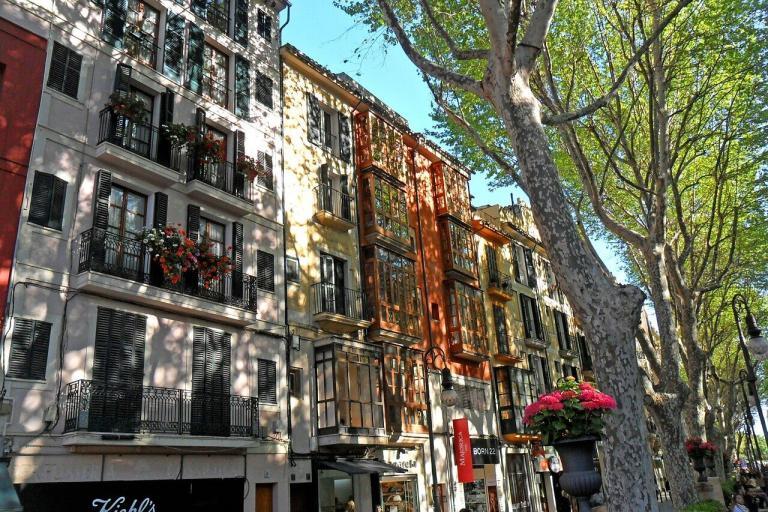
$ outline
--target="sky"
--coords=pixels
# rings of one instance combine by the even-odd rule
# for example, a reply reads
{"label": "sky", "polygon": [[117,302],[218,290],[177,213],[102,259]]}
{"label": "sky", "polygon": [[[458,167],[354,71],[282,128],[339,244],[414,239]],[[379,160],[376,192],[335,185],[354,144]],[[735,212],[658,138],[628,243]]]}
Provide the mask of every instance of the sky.
{"label": "sky", "polygon": [[[379,40],[370,45],[370,35],[366,29],[333,5],[332,0],[292,0],[290,19],[282,34],[282,42],[292,44],[309,56],[334,72],[345,72],[406,118],[414,131],[422,132],[434,126],[430,114],[433,105],[431,94],[413,65],[399,47],[383,47]],[[474,205],[491,204],[510,204],[510,196],[526,198],[517,187],[490,188],[482,171],[476,170],[469,185]],[[626,276],[615,254],[615,250],[604,242],[597,239],[594,245],[608,267],[620,281],[626,281]],[[282,23],[286,21],[287,10],[282,12]],[[363,48],[361,52],[355,54],[355,48]]]}

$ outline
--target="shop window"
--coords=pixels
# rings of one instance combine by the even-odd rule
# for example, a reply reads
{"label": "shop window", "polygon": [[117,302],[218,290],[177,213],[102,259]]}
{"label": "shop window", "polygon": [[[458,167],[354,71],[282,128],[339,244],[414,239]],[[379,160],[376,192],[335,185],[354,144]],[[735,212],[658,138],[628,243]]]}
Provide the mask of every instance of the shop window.
{"label": "shop window", "polygon": [[463,484],[465,506],[470,510],[475,511],[485,511],[487,506],[487,501],[488,501],[485,483],[485,479],[480,479],[473,482],[468,482]]}
{"label": "shop window", "polygon": [[450,341],[451,345],[461,344],[476,352],[487,353],[488,349],[485,313],[483,304],[482,291],[459,282],[453,282],[448,286],[449,308],[449,322],[448,327],[450,334]]}
{"label": "shop window", "polygon": [[388,345],[385,350],[384,359],[385,363],[384,370],[386,387],[387,423],[390,429],[397,432],[407,431],[426,432],[426,398],[425,377],[426,373],[421,352],[392,345]]}
{"label": "shop window", "polygon": [[528,405],[536,401],[538,393],[531,371],[513,367],[495,367],[497,396],[499,407],[499,412],[502,434],[523,433],[524,429],[522,421],[524,409]]}
{"label": "shop window", "polygon": [[418,497],[418,483],[415,475],[410,477],[382,477],[381,484],[381,496],[385,512],[411,512],[419,510]]}

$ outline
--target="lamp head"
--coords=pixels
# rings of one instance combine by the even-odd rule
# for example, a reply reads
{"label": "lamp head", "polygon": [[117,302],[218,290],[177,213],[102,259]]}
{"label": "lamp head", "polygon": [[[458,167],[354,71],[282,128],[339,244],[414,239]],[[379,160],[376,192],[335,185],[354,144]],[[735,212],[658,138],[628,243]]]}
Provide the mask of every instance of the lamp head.
{"label": "lamp head", "polygon": [[761,330],[757,325],[755,317],[750,312],[746,317],[747,331],[750,337],[747,343],[749,351],[757,361],[763,361],[768,359],[768,343],[762,335]]}
{"label": "lamp head", "polygon": [[453,383],[452,376],[448,368],[444,368],[441,370],[442,380],[442,385],[441,400],[442,404],[448,407],[454,407],[458,402],[458,394],[454,388],[453,390]]}

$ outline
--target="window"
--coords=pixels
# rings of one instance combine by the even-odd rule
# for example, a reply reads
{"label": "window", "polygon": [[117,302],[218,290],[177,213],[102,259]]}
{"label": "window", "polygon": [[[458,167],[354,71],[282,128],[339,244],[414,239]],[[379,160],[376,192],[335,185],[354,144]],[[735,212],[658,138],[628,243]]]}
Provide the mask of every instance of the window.
{"label": "window", "polygon": [[554,320],[559,347],[561,350],[572,350],[572,345],[568,322],[568,317],[563,313],[559,311],[553,311]]}
{"label": "window", "polygon": [[191,7],[193,12],[197,15],[205,19],[214,27],[225,34],[229,34],[230,0],[192,0]]}
{"label": "window", "polygon": [[499,412],[502,434],[523,433],[524,429],[522,420],[525,407],[536,401],[538,392],[532,372],[517,367],[499,367],[495,369],[497,396],[499,407]]}
{"label": "window", "polygon": [[257,253],[257,287],[262,290],[273,292],[275,291],[274,268],[274,254],[269,253],[258,250]]}
{"label": "window", "polygon": [[66,181],[62,180],[51,174],[36,171],[35,173],[29,209],[28,222],[58,230],[62,230],[62,223],[67,183]]}
{"label": "window", "polygon": [[239,55],[235,55],[235,114],[241,117],[249,117],[250,91],[250,62]]}
{"label": "window", "polygon": [[257,360],[258,367],[258,398],[260,403],[277,404],[277,387],[276,362],[271,360],[259,359]]}
{"label": "window", "polygon": [[54,41],[47,86],[71,97],[77,99],[82,61],[82,56],[74,51]]}
{"label": "window", "polygon": [[269,190],[274,190],[273,167],[273,156],[262,151],[257,151],[257,164],[261,172],[257,175],[256,182],[259,185]]}
{"label": "window", "polygon": [[290,395],[301,400],[302,396],[301,390],[302,382],[302,369],[297,367],[290,367],[288,373],[288,388]]}
{"label": "window", "polygon": [[443,221],[441,226],[443,250],[444,258],[448,258],[449,268],[473,275],[477,276],[477,263],[475,243],[471,230],[450,221]]}
{"label": "window", "polygon": [[141,0],[128,0],[124,40],[124,46],[128,55],[153,68],[156,63],[159,11]]}
{"label": "window", "polygon": [[497,349],[500,354],[510,354],[510,341],[507,333],[506,316],[504,307],[495,303],[493,306],[493,312],[495,331],[497,343]]}
{"label": "window", "polygon": [[320,433],[344,427],[351,433],[371,433],[376,429],[382,429],[384,425],[381,371],[381,355],[379,351],[358,349],[334,344],[315,349],[315,373],[317,381],[317,404],[318,426]]}
{"label": "window", "polygon": [[523,250],[526,273],[527,273],[527,285],[531,288],[536,289],[536,272],[534,264],[533,253],[531,249],[525,248]]}
{"label": "window", "polygon": [[204,217],[200,217],[200,222],[199,241],[207,241],[210,245],[211,252],[217,256],[221,256],[225,254],[225,227],[223,224],[216,222]]}
{"label": "window", "polygon": [[256,100],[269,108],[273,108],[273,81],[268,77],[260,72],[256,72]]}
{"label": "window", "polygon": [[525,338],[534,339],[545,340],[542,330],[541,321],[536,300],[524,294],[520,294],[520,302],[525,334]]}
{"label": "window", "polygon": [[[376,225],[390,235],[402,241],[410,246],[410,236],[407,203],[405,191],[378,176],[374,176],[374,205],[376,221]],[[368,181],[365,182],[367,186]]]}
{"label": "window", "polygon": [[457,171],[444,162],[437,162],[432,165],[432,174],[435,198],[438,212],[450,214],[467,224],[472,223],[468,185],[467,179]]}
{"label": "window", "polygon": [[257,16],[257,33],[263,38],[268,41],[272,40],[271,32],[272,26],[272,17],[264,12],[262,9],[258,9]]}
{"label": "window", "polygon": [[459,398],[459,407],[460,407],[468,411],[483,412],[489,410],[489,406],[484,386],[480,385],[464,384],[455,384],[454,387],[458,394]]}
{"label": "window", "polygon": [[139,239],[145,225],[146,209],[146,196],[117,185],[112,184],[109,202],[109,210],[108,231],[122,237],[133,239]]}
{"label": "window", "polygon": [[14,328],[11,340],[11,347],[8,371],[8,376],[17,378],[28,379],[45,380],[48,355],[49,341],[52,324],[46,322],[26,319],[16,318],[14,322]]}
{"label": "window", "polygon": [[422,313],[421,296],[416,283],[415,262],[379,246],[372,248],[365,248],[365,254],[366,264],[365,275],[376,275],[377,290],[373,281],[367,281],[367,288],[366,292],[368,297],[377,297],[378,317],[384,328],[391,329],[412,336],[421,337],[420,317]]}
{"label": "window", "polygon": [[293,282],[300,282],[300,263],[298,258],[294,257],[286,256],[285,262],[286,270],[286,280]]}
{"label": "window", "polygon": [[473,351],[481,353],[487,353],[487,337],[485,315],[481,290],[476,289],[460,282],[453,282],[448,286],[449,310],[449,327],[451,345],[463,344]]}
{"label": "window", "polygon": [[205,44],[204,49],[204,58],[202,84],[202,93],[218,105],[227,108],[228,102],[228,56],[210,45]]}
{"label": "window", "polygon": [[587,343],[585,336],[580,333],[577,337],[578,343],[578,347],[580,354],[581,366],[584,371],[593,371],[593,365],[592,360]]}
{"label": "window", "polygon": [[232,415],[230,402],[231,384],[231,333],[200,327],[193,327],[192,395],[191,412],[191,434],[196,435],[230,435]]}
{"label": "window", "polygon": [[406,172],[404,159],[403,142],[402,136],[400,132],[383,120],[375,115],[369,114],[371,129],[371,156],[374,164],[390,175],[402,182],[406,181]]}
{"label": "window", "polygon": [[426,372],[420,352],[405,348],[392,345],[387,345],[385,349],[384,363],[385,382],[386,386],[387,422],[389,428],[397,432],[410,431],[426,431],[426,395],[425,380]]}
{"label": "window", "polygon": [[562,368],[562,372],[563,378],[572,377],[578,380],[578,370],[575,366],[563,363]]}
{"label": "window", "polygon": [[547,392],[552,388],[552,384],[550,372],[547,360],[545,357],[540,357],[529,353],[528,360],[529,368],[533,373],[537,390],[541,393]]}

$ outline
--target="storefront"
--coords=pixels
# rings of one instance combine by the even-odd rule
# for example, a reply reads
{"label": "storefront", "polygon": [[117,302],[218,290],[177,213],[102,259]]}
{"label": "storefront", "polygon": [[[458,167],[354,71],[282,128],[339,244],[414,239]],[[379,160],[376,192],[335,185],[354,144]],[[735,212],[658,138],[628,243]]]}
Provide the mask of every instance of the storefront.
{"label": "storefront", "polygon": [[239,478],[228,479],[200,479],[133,481],[109,481],[29,484],[16,486],[25,512],[44,512],[48,511],[67,512],[109,512],[127,510],[138,512],[208,511],[213,510],[224,512],[242,512],[244,496],[247,489],[245,479]]}
{"label": "storefront", "polygon": [[409,448],[383,449],[379,452],[380,459],[387,463],[400,469],[403,472],[382,474],[380,483],[383,512],[417,512],[423,510],[427,503],[425,492],[426,486],[423,462],[423,453],[421,447],[413,447]]}
{"label": "storefront", "polygon": [[[394,503],[408,503],[405,498],[411,498],[416,489],[406,485],[410,479],[399,476],[406,471],[401,468],[375,459],[337,459],[316,461],[315,465],[317,488],[318,512],[343,512],[347,503],[353,500],[356,510],[375,510],[376,506],[384,503],[383,493],[385,480],[390,483],[386,486],[390,491],[387,497]],[[414,512],[420,509],[406,507],[398,510]],[[398,502],[396,495],[401,498]]]}
{"label": "storefront", "polygon": [[[482,438],[474,437],[467,439],[466,431],[459,421],[454,420],[454,450],[461,491],[463,506],[471,512],[501,512],[500,504],[503,500],[503,493],[500,487],[501,475],[496,473],[500,460],[498,439],[494,437]],[[471,451],[471,455],[466,458],[468,447]]]}

